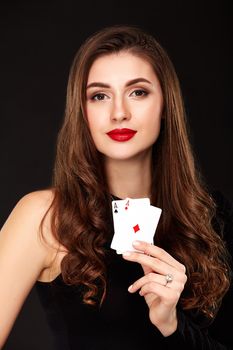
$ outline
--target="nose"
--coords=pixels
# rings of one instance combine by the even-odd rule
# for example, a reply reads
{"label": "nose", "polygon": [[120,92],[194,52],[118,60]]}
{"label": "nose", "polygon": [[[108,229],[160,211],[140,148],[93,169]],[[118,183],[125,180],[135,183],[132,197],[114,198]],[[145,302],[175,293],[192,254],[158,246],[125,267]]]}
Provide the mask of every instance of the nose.
{"label": "nose", "polygon": [[127,120],[131,118],[131,114],[129,108],[129,107],[124,99],[120,97],[113,99],[111,114],[111,120],[121,122],[119,121]]}

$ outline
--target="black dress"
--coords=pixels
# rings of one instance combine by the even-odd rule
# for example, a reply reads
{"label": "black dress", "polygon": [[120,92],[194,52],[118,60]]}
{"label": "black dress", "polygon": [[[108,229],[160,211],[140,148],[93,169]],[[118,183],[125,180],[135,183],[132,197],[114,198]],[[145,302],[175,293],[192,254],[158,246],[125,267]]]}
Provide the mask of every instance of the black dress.
{"label": "black dress", "polygon": [[[134,281],[143,275],[141,265],[124,260],[121,255],[117,255],[110,247],[109,257],[107,295],[101,308],[84,305],[81,301],[81,290],[73,286],[68,286],[64,283],[61,274],[53,281],[49,283],[36,281],[36,289],[47,316],[54,340],[54,350],[113,350],[172,349],[176,348],[181,349],[199,350],[206,349],[233,349],[233,331],[231,319],[233,312],[233,291],[231,287],[224,299],[218,314],[213,322],[209,324],[199,317],[178,309],[178,327],[175,333],[168,337],[163,337],[159,331],[151,323],[148,316],[148,308],[143,298],[137,293],[130,294],[127,289]],[[224,237],[231,253],[233,249],[233,204],[218,191],[213,194],[218,206],[217,217],[224,220]]]}

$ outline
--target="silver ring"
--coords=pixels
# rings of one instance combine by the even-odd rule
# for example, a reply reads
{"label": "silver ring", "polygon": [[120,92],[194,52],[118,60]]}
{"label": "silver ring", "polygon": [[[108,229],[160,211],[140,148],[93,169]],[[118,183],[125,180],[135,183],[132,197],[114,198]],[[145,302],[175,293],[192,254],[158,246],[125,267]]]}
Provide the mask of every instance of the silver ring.
{"label": "silver ring", "polygon": [[163,277],[165,277],[165,287],[169,282],[170,284],[173,280],[173,275],[171,274],[167,274]]}

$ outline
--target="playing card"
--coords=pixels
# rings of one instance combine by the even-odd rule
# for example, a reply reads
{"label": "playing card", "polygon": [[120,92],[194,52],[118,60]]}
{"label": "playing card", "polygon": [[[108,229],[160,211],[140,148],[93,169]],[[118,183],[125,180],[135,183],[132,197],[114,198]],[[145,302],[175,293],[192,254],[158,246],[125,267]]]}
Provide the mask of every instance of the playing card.
{"label": "playing card", "polygon": [[153,239],[159,220],[162,210],[159,208],[150,205],[150,201],[149,198],[145,198],[133,199],[128,198],[112,202],[113,215],[114,227],[114,236],[111,244],[111,248],[116,250],[118,254],[122,254],[125,251],[130,250],[137,251],[133,248],[132,243],[135,240],[141,240],[145,241],[149,243],[153,243]]}
{"label": "playing card", "polygon": [[121,254],[125,251],[137,251],[132,245],[134,240],[141,240],[153,244],[153,240],[155,232],[161,213],[161,209],[150,205],[147,209],[140,209],[136,208],[131,211],[127,220],[127,225],[124,232],[124,238],[118,249],[117,247],[117,253]]}
{"label": "playing card", "polygon": [[150,203],[150,202],[149,198],[143,198],[137,199],[125,198],[127,199],[120,200],[116,200],[112,202],[112,211],[114,227],[114,234],[113,239],[111,243],[111,248],[115,249],[120,248],[122,242],[124,242],[125,236],[126,225],[128,224],[128,220],[127,218],[132,209],[136,207],[149,207]]}

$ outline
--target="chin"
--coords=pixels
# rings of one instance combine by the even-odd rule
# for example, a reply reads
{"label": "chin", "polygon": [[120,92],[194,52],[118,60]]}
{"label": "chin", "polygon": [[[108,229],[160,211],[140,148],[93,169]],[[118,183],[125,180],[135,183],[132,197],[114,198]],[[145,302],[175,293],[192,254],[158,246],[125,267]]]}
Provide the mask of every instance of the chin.
{"label": "chin", "polygon": [[113,160],[118,161],[128,161],[132,160],[141,159],[142,156],[143,158],[149,154],[150,156],[151,154],[152,146],[148,147],[150,148],[141,149],[137,151],[131,152],[127,151],[123,152],[117,151],[119,152],[107,152],[105,153],[100,151],[105,159]]}
{"label": "chin", "polygon": [[117,154],[119,155],[111,154],[103,154],[104,159],[109,160],[122,161],[126,161],[131,159],[135,157],[133,155],[129,156],[131,155],[121,155]]}

